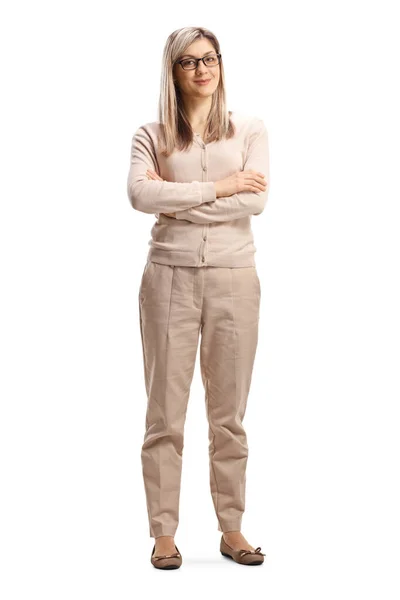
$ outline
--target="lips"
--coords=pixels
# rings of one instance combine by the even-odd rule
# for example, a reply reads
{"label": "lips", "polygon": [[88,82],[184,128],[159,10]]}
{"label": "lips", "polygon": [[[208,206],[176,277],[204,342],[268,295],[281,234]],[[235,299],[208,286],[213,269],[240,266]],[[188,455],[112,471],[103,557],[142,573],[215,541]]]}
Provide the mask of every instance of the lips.
{"label": "lips", "polygon": [[210,79],[206,80],[195,80],[195,83],[202,85],[204,85],[210,82],[212,80]]}

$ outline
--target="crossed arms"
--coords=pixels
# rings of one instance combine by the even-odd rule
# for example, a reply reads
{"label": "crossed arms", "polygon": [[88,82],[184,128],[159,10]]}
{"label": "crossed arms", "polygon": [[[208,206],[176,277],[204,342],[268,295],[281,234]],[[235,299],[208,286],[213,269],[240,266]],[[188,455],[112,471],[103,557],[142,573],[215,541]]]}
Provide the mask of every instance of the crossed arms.
{"label": "crossed arms", "polygon": [[214,182],[203,182],[195,181],[188,183],[148,180],[146,173],[147,169],[151,169],[158,173],[156,158],[152,141],[144,128],[140,127],[133,136],[131,150],[131,162],[128,177],[127,186],[128,196],[133,208],[150,214],[175,212],[175,218],[186,220],[196,223],[205,223],[229,221],[252,215],[259,215],[264,209],[267,201],[269,188],[269,159],[268,132],[262,120],[256,118],[250,134],[248,151],[243,171],[252,169],[264,173],[268,189],[264,191],[254,192],[241,192],[229,196],[216,198],[216,192]]}

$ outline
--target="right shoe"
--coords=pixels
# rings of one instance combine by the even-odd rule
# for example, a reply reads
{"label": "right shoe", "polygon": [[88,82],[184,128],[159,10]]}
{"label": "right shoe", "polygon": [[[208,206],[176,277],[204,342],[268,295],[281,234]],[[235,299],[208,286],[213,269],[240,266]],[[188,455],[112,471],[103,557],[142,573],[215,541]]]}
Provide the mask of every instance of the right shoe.
{"label": "right shoe", "polygon": [[176,569],[180,567],[182,563],[182,557],[176,545],[175,546],[177,552],[173,554],[169,555],[154,556],[155,546],[154,545],[151,557],[151,562],[155,568],[164,569]]}

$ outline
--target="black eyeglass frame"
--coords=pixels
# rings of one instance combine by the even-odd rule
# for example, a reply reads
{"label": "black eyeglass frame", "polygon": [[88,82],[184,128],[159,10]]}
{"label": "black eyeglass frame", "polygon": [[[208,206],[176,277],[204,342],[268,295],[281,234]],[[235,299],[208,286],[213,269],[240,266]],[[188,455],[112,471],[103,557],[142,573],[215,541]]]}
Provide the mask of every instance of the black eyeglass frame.
{"label": "black eyeglass frame", "polygon": [[[184,70],[196,70],[200,61],[202,61],[204,65],[204,66],[209,67],[209,66],[213,67],[219,65],[221,61],[222,54],[220,53],[215,53],[215,54],[218,58],[218,63],[215,65],[208,65],[205,63],[205,59],[213,55],[207,55],[200,58],[189,57],[176,61],[175,65],[176,64],[180,64],[181,68]],[[187,60],[192,60],[196,61],[196,64],[194,68],[189,69],[185,69],[181,63]]]}

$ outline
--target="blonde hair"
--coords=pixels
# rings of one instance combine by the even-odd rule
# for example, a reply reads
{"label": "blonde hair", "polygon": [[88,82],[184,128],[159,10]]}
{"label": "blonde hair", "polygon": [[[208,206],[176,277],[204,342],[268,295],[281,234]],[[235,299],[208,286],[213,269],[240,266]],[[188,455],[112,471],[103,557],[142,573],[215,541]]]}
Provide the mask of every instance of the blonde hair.
{"label": "blonde hair", "polygon": [[[187,27],[176,30],[170,34],[166,42],[163,53],[160,93],[158,108],[158,115],[160,126],[160,132],[158,138],[159,150],[163,155],[168,157],[175,149],[186,150],[191,146],[193,139],[193,132],[184,109],[184,105],[181,98],[179,88],[174,82],[173,70],[175,63],[190,45],[195,41],[202,38],[207,38],[215,48],[216,53],[220,53],[220,45],[215,35],[207,29],[198,27]],[[218,86],[213,95],[211,109],[207,120],[204,137],[207,143],[220,140],[224,138],[228,139],[234,135],[235,129],[230,119],[231,111],[226,111],[226,104],[225,81],[223,64],[222,59],[219,65],[220,75]]]}

